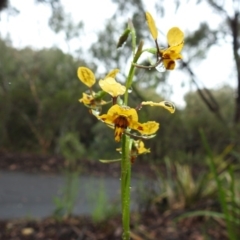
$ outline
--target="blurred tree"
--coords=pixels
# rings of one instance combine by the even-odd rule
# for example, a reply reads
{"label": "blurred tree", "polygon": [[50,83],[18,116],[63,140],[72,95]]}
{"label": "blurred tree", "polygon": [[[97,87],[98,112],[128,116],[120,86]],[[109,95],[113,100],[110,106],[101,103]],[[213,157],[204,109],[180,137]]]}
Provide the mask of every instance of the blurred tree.
{"label": "blurred tree", "polygon": [[65,36],[65,40],[67,44],[68,48],[68,52],[70,53],[70,41],[75,38],[79,37],[84,26],[83,21],[78,22],[80,23],[75,24],[72,19],[71,16],[71,14],[66,14],[62,5],[58,5],[57,7],[53,8],[52,16],[49,19],[49,27],[57,34],[61,32],[63,32]]}
{"label": "blurred tree", "polygon": [[[116,0],[112,0],[116,5],[116,12],[109,19],[106,23],[105,27],[98,34],[97,41],[91,45],[90,51],[92,54],[94,63],[99,66],[103,67],[108,70],[115,68],[121,69],[121,74],[120,79],[125,79],[126,75],[127,67],[129,67],[129,62],[131,55],[132,49],[130,36],[122,48],[117,49],[117,44],[120,37],[126,28],[127,28],[128,20],[125,16],[127,16],[130,14],[133,25],[136,31],[137,46],[142,39],[147,41],[151,39],[148,33],[148,28],[145,19],[145,6],[143,1],[133,0],[128,1]],[[136,74],[137,74],[134,80],[143,83],[145,89],[146,88],[153,85],[157,85],[156,83],[162,82],[165,77],[167,73],[160,74],[156,71],[145,71],[141,69],[137,69]],[[142,64],[150,64],[143,61]]]}
{"label": "blurred tree", "polygon": [[[61,7],[62,9],[61,0],[32,0],[37,4],[42,3],[40,4],[45,4],[49,5],[52,11],[52,15],[55,15],[57,11],[58,12]],[[8,11],[11,15],[15,15],[19,13],[20,13],[18,9],[14,7],[11,3],[11,1],[7,0],[0,0],[0,12],[3,11]]]}
{"label": "blurred tree", "polygon": [[186,130],[185,140],[186,142],[186,146],[185,151],[193,153],[199,152],[198,153],[204,152],[202,145],[201,139],[199,136],[199,129],[203,129],[209,141],[211,149],[217,152],[222,152],[232,140],[232,132],[228,130],[232,127],[232,120],[234,113],[234,97],[233,99],[234,89],[229,86],[224,86],[220,88],[212,90],[212,94],[221,107],[221,110],[223,117],[226,121],[226,125],[221,122],[216,119],[214,115],[209,112],[206,105],[201,101],[199,96],[198,91],[190,92],[185,96],[185,100],[187,105],[183,112],[184,125]]}
{"label": "blurred tree", "polygon": [[4,9],[8,6],[8,0],[0,0],[0,11]]}
{"label": "blurred tree", "polygon": [[1,40],[0,45],[1,62],[0,63],[0,126],[1,144],[10,149],[27,150],[36,150],[40,148],[42,152],[55,151],[59,151],[58,139],[70,131],[79,133],[79,139],[87,146],[92,139],[91,128],[95,118],[84,118],[83,116],[87,114],[84,108],[80,108],[78,101],[84,88],[79,82],[76,75],[76,70],[79,65],[86,65],[85,61],[76,60],[70,55],[64,53],[58,49],[46,49],[37,51],[27,48],[20,50],[16,50]]}
{"label": "blurred tree", "polygon": [[[234,116],[232,121],[238,126],[240,123],[240,3],[238,0],[234,0],[228,1],[224,0],[220,1],[216,0],[197,0],[195,4],[207,3],[214,11],[217,14],[221,17],[222,21],[216,29],[210,29],[207,22],[201,23],[198,29],[186,38],[186,47],[189,47],[188,52],[192,54],[188,56],[189,58],[188,64],[185,64],[185,67],[188,66],[187,70],[189,73],[189,65],[192,61],[203,57],[206,56],[208,50],[214,45],[231,44],[232,47],[233,59],[235,66],[234,70],[237,84],[235,104],[235,111]],[[181,5],[181,1],[175,0],[177,10]],[[230,43],[228,40],[229,38],[233,40]],[[190,72],[191,78],[194,77]],[[228,61],[232,61],[229,58]],[[196,53],[192,53],[193,51]]]}
{"label": "blurred tree", "polygon": [[[61,1],[59,0],[32,0],[35,1],[37,3],[42,3],[49,4],[53,10],[58,7],[61,3]],[[7,0],[0,0],[0,11],[1,11],[9,7],[14,7],[12,6],[11,5],[11,1]]]}

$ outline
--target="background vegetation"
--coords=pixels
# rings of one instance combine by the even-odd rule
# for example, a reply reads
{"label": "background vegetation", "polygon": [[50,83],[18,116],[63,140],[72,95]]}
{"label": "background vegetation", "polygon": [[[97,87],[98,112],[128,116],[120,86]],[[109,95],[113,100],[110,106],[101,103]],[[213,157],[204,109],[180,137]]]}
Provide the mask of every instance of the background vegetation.
{"label": "background vegetation", "polygon": [[[94,159],[101,157],[105,158],[116,154],[115,150],[116,146],[112,139],[112,132],[90,115],[86,109],[78,101],[85,88],[77,81],[76,72],[78,66],[88,66],[95,72],[100,58],[104,67],[108,66],[106,72],[115,67],[121,68],[127,60],[130,42],[120,51],[116,51],[116,42],[124,28],[126,23],[115,28],[119,18],[131,9],[134,24],[140,39],[147,36],[144,15],[144,2],[131,0],[126,5],[119,1],[114,1],[118,7],[118,11],[107,24],[103,32],[98,32],[98,40],[90,49],[90,53],[93,57],[91,61],[79,59],[56,48],[35,50],[29,48],[17,49],[12,46],[9,39],[0,39],[0,127],[0,145],[2,150],[22,152],[26,151],[42,153],[56,154],[60,153],[60,139],[65,135],[72,132],[76,133],[79,140],[86,150],[87,158]],[[198,30],[186,36],[185,49],[190,50],[184,52],[184,60],[181,67],[197,89],[186,94],[185,98],[186,106],[182,109],[178,109],[173,116],[163,111],[156,112],[152,109],[142,109],[140,113],[142,121],[145,121],[147,116],[161,123],[161,129],[157,137],[147,142],[147,147],[151,147],[151,155],[143,156],[143,159],[160,161],[167,156],[179,161],[190,161],[201,158],[204,153],[198,129],[203,129],[209,142],[211,149],[216,152],[222,151],[231,143],[237,151],[239,147],[239,84],[240,69],[239,58],[239,10],[236,6],[232,15],[224,10],[224,2],[221,6],[217,2],[205,0],[222,18],[223,28],[217,29],[210,29],[206,21],[200,24]],[[232,38],[233,60],[236,64],[234,69],[238,88],[234,89],[226,85],[216,89],[200,88],[192,67],[195,63],[205,59],[208,49],[215,45],[225,41],[228,37]],[[157,101],[165,97],[156,92],[157,88],[163,86],[167,79],[168,73],[160,74],[155,71],[144,72],[139,69],[131,97],[131,104],[137,106],[140,101],[150,98]],[[77,36],[84,26],[80,24],[75,25],[64,11],[60,1],[48,1],[52,9],[52,15],[48,25],[56,32],[65,31],[66,41]],[[164,15],[164,9],[156,3],[156,7],[160,14]],[[180,2],[176,1],[176,10]],[[2,6],[7,6],[8,2],[6,1]],[[95,73],[98,79],[102,76]]]}
{"label": "background vegetation", "polygon": [[[84,62],[64,53],[59,49],[45,49],[38,51],[27,48],[19,50],[14,48],[5,40],[0,40],[1,59],[0,114],[0,141],[2,150],[21,152],[25,151],[54,154],[60,154],[60,139],[65,135],[72,132],[76,133],[80,142],[85,148],[88,158],[92,159],[109,157],[116,154],[113,140],[113,132],[104,125],[98,122],[78,101],[84,88],[77,78],[76,69],[81,65],[90,65],[94,69],[94,64]],[[221,151],[230,144],[238,143],[239,136],[236,131],[237,126],[233,126],[232,120],[234,113],[234,89],[229,86],[223,86],[222,88],[212,90],[211,94],[220,107],[223,121],[215,114],[211,112],[199,96],[198,91],[189,92],[185,97],[186,107],[182,109],[177,109],[176,113],[172,115],[162,110],[156,111],[152,108],[143,108],[140,113],[143,122],[149,117],[161,123],[161,129],[155,138],[146,142],[147,147],[151,147],[151,154],[143,158],[159,161],[166,156],[180,160],[183,155],[191,160],[204,154],[199,132],[200,128],[204,130],[212,150],[217,152]],[[133,91],[131,95],[131,104],[136,107],[140,101],[150,98],[158,101],[163,98],[155,92],[152,86],[140,87],[136,82],[135,87],[137,94]],[[147,77],[142,72],[142,78]]]}

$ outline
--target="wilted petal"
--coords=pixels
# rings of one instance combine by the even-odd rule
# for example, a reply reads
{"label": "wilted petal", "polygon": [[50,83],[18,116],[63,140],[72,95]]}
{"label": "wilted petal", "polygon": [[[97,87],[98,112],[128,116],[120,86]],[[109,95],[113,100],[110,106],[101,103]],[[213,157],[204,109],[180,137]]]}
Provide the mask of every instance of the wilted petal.
{"label": "wilted petal", "polygon": [[164,108],[168,110],[170,113],[174,113],[175,112],[175,108],[174,104],[168,101],[163,101],[158,103],[150,101],[145,101],[140,104],[144,105],[155,106],[159,106]]}

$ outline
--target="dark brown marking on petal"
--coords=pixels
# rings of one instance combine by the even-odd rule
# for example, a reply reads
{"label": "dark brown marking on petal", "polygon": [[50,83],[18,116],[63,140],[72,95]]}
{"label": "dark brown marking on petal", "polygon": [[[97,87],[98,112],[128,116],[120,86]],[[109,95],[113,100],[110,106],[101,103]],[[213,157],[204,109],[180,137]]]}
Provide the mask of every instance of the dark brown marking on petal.
{"label": "dark brown marking on petal", "polygon": [[125,118],[127,117],[122,116],[118,116],[114,121],[115,127],[117,127],[125,129],[129,126],[129,123],[127,119]]}
{"label": "dark brown marking on petal", "polygon": [[170,69],[170,70],[174,68],[175,64],[175,62],[173,61],[169,61],[166,67],[166,69]]}
{"label": "dark brown marking on petal", "polygon": [[127,118],[123,116],[119,116],[114,120],[113,124],[114,122],[115,128],[115,139],[118,143],[120,140],[123,132],[129,125],[129,123],[127,119],[125,119]]}

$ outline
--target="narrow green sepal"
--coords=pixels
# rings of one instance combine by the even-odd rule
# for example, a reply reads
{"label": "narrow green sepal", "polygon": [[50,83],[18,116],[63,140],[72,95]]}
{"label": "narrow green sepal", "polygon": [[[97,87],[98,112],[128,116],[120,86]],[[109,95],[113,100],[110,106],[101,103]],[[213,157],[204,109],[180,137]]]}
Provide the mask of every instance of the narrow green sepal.
{"label": "narrow green sepal", "polygon": [[118,43],[117,44],[117,48],[118,48],[122,47],[125,42],[127,41],[129,34],[131,31],[129,28],[127,28],[120,37]]}
{"label": "narrow green sepal", "polygon": [[109,160],[99,159],[100,162],[105,163],[109,163],[120,162],[121,160],[122,159],[117,159]]}
{"label": "narrow green sepal", "polygon": [[138,139],[150,139],[155,137],[156,135],[157,134],[147,135],[141,135],[134,133],[126,132],[125,130],[125,134],[135,139],[135,138]]}
{"label": "narrow green sepal", "polygon": [[143,50],[146,51],[152,54],[156,54],[157,53],[157,49],[155,48],[150,48]]}

